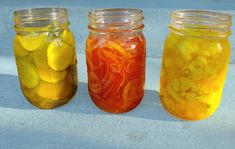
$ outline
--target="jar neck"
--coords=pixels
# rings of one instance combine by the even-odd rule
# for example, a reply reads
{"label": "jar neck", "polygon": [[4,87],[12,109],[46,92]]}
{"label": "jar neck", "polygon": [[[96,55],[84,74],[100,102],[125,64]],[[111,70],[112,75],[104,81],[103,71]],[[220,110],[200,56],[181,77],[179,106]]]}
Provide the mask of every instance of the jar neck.
{"label": "jar neck", "polygon": [[230,28],[232,24],[231,20],[231,16],[227,14],[208,11],[194,10],[176,10],[178,11],[174,11],[171,15],[171,22],[169,26],[169,29],[173,32],[180,35],[184,35],[198,37],[213,37],[220,38],[227,37],[231,34],[231,30]]}
{"label": "jar neck", "polygon": [[16,31],[28,31],[41,32],[45,31],[56,30],[67,29],[69,25],[67,10],[64,8],[32,8],[34,9],[30,9],[15,11],[14,14],[14,27]]}
{"label": "jar neck", "polygon": [[127,33],[132,32],[137,32],[142,31],[144,27],[143,22],[143,11],[138,9],[130,9],[117,8],[113,9],[99,9],[91,11],[90,11],[88,16],[90,21],[88,28],[93,32],[104,33],[118,33],[123,32]]}

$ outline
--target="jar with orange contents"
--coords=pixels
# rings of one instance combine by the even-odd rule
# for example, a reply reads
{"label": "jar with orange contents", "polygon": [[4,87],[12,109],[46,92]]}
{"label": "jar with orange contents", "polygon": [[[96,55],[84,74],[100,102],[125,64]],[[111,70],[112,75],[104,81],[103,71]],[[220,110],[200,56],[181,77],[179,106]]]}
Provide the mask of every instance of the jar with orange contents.
{"label": "jar with orange contents", "polygon": [[88,77],[88,84],[89,94],[94,103],[102,110],[113,113],[120,113],[127,112],[135,108],[141,101],[144,94],[145,72],[146,44],[145,38],[142,32],[144,27],[143,22],[143,11],[136,9],[100,9],[89,12],[89,16],[90,22],[89,26],[90,34],[86,43],[86,58]]}
{"label": "jar with orange contents", "polygon": [[181,119],[194,121],[195,120],[199,120],[207,118],[213,114],[219,106],[221,98],[229,61],[230,55],[230,46],[228,38],[230,34],[231,16],[227,14],[206,11],[188,10],[179,10],[172,13],[172,20],[170,26],[169,25],[170,32],[165,42],[162,63],[160,85],[160,99],[165,109],[171,114]]}

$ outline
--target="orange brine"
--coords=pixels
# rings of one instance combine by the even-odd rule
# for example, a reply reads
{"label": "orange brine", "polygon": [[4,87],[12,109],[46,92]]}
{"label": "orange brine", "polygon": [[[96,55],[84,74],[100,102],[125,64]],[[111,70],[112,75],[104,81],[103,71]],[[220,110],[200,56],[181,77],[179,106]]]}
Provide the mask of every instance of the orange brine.
{"label": "orange brine", "polygon": [[105,111],[116,113],[120,113],[129,111],[136,107],[140,103],[142,99],[144,94],[145,72],[145,58],[146,54],[145,49],[146,43],[143,34],[139,31],[134,34],[128,33],[106,33],[111,30],[106,30],[104,35],[95,33],[96,31],[90,33],[90,35],[87,40],[86,47],[86,57],[88,76],[88,84],[89,94],[95,104],[100,108]]}

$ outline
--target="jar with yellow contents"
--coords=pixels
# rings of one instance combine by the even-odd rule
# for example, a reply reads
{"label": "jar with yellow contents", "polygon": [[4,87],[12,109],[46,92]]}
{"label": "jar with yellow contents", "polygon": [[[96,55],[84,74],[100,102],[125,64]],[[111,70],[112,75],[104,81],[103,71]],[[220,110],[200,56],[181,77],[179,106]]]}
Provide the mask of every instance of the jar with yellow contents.
{"label": "jar with yellow contents", "polygon": [[230,15],[221,13],[195,10],[177,10],[171,14],[171,23],[169,26],[170,32],[166,39],[164,47],[161,72],[160,85],[160,95],[161,103],[168,112],[178,118],[192,121],[205,119],[211,116],[217,109],[220,103],[228,66],[230,55],[230,45],[228,39],[229,34],[230,36],[231,17]]}
{"label": "jar with yellow contents", "polygon": [[14,53],[17,66],[20,84],[24,95],[30,103],[40,108],[49,109],[65,104],[75,95],[77,88],[77,66],[74,37],[72,33],[69,29],[69,24],[67,10],[62,8],[37,8],[33,9],[30,9],[15,11],[14,14],[15,29],[16,33],[14,40]]}

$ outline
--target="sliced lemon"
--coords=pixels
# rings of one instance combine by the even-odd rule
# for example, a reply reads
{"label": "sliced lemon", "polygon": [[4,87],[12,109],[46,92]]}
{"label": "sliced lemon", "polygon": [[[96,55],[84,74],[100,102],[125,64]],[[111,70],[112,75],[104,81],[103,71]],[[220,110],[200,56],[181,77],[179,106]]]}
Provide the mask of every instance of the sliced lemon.
{"label": "sliced lemon", "polygon": [[28,53],[29,55],[29,52],[25,50],[22,46],[19,41],[19,37],[17,34],[14,40],[13,46],[14,50],[14,54],[16,58],[19,58],[27,55]]}
{"label": "sliced lemon", "polygon": [[40,64],[37,64],[36,69],[37,67],[37,71],[39,75],[40,79],[44,80],[42,81],[53,83],[62,81],[66,76],[67,72],[65,70],[63,71],[55,71],[49,67],[47,62],[46,61],[42,61]]}
{"label": "sliced lemon", "polygon": [[74,49],[69,45],[60,41],[56,40],[49,45],[49,46],[47,50],[47,54],[48,64],[51,68],[57,71],[64,70],[72,63],[74,56]]}
{"label": "sliced lemon", "polygon": [[34,66],[22,60],[18,60],[16,61],[19,75],[19,78],[22,85],[23,86],[27,88],[33,88],[37,86],[39,82],[39,77]]}
{"label": "sliced lemon", "polygon": [[69,44],[74,48],[75,46],[75,42],[74,37],[72,33],[73,32],[67,31],[69,30],[64,30],[62,36],[63,41],[64,41]]}
{"label": "sliced lemon", "polygon": [[24,36],[18,36],[19,41],[21,44],[25,49],[25,50],[29,51],[33,51],[37,49],[43,44],[45,37],[45,35],[33,33],[32,34]]}

